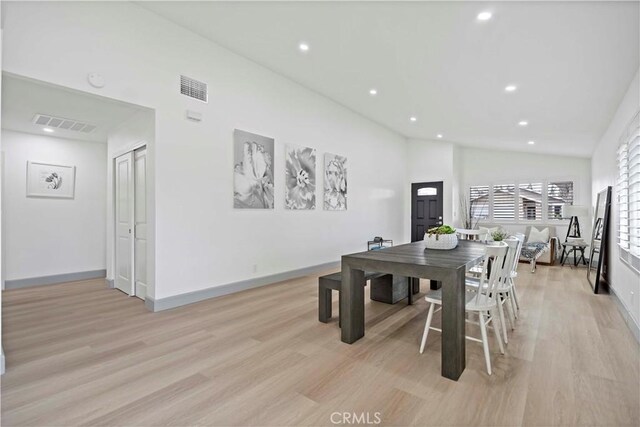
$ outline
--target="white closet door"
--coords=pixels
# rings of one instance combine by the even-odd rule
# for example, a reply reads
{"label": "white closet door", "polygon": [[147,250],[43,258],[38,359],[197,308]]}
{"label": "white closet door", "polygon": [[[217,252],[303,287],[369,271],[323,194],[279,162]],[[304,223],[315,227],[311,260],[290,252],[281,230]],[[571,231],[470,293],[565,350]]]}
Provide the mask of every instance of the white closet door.
{"label": "white closet door", "polygon": [[147,249],[147,225],[146,202],[146,146],[135,151],[134,155],[135,159],[134,167],[135,185],[135,236],[134,251],[135,261],[134,265],[135,275],[135,295],[141,299],[145,299],[147,294],[147,279],[146,275],[147,269],[146,259]]}
{"label": "white closet door", "polygon": [[134,260],[134,240],[133,236],[135,200],[133,171],[134,153],[130,152],[115,159],[115,217],[116,221],[115,268],[115,287],[130,295],[135,295],[133,272]]}

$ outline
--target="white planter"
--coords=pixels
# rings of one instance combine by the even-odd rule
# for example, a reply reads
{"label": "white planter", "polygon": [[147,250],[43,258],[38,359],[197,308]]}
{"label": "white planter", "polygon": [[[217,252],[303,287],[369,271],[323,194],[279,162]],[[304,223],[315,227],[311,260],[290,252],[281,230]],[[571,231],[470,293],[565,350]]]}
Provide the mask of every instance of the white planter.
{"label": "white planter", "polygon": [[428,249],[447,250],[453,249],[457,246],[458,242],[457,234],[434,235],[430,236],[425,233],[424,240]]}

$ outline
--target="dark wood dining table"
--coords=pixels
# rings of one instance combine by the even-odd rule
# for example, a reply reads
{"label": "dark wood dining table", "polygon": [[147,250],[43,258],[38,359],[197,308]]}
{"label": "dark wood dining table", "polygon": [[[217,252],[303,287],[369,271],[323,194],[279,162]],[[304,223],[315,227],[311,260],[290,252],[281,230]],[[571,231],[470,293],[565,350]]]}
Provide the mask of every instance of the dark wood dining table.
{"label": "dark wood dining table", "polygon": [[411,287],[412,282],[421,278],[437,282],[442,288],[442,359],[441,375],[456,381],[465,369],[465,274],[468,269],[482,261],[485,250],[485,244],[471,241],[459,241],[458,246],[451,250],[441,250],[427,249],[424,240],[378,250],[342,255],[342,276],[340,313],[341,319],[341,340],[346,343],[354,343],[365,335],[364,297],[364,271],[373,271],[409,277]]}

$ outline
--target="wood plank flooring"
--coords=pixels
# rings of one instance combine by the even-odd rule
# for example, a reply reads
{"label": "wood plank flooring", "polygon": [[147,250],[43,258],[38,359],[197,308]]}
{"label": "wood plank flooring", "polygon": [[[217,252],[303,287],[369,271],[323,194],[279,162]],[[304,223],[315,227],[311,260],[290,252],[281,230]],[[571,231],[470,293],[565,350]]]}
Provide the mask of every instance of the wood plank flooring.
{"label": "wood plank flooring", "polygon": [[[582,269],[540,266],[534,275],[522,264],[518,281],[522,311],[504,356],[492,345],[493,376],[486,375],[481,345],[467,340],[467,366],[458,383],[440,377],[440,334],[432,331],[424,355],[417,352],[428,306],[422,297],[410,308],[404,301],[392,306],[367,300],[365,337],[351,346],[341,342],[336,320],[326,325],[317,321],[317,275],[300,278],[159,313],[149,313],[141,301],[106,287],[101,279],[3,292],[3,341],[8,372],[2,377],[2,426],[63,426],[80,425],[110,426],[193,425],[234,426],[330,426],[344,420],[342,413],[355,414],[374,424],[377,412],[382,425],[512,426],[593,425],[601,426],[640,425],[640,349],[608,295],[593,296]],[[434,317],[434,326],[440,326],[440,313]],[[479,334],[470,325],[467,334]]]}

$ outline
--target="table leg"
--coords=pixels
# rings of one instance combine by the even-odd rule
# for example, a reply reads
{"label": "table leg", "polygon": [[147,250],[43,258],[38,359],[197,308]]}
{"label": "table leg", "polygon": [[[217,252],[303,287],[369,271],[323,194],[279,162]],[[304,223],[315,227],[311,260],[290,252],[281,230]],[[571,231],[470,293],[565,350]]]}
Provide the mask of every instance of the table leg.
{"label": "table leg", "polygon": [[364,289],[365,285],[364,272],[365,271],[351,268],[348,263],[342,262],[342,276],[340,306],[341,336],[341,341],[351,344],[364,336]]}
{"label": "table leg", "polygon": [[442,376],[454,380],[458,380],[465,368],[466,357],[465,338],[465,269],[461,268],[451,274],[442,284],[442,333],[441,338],[442,342],[441,371]]}

